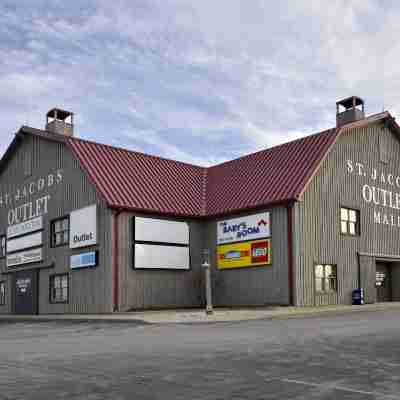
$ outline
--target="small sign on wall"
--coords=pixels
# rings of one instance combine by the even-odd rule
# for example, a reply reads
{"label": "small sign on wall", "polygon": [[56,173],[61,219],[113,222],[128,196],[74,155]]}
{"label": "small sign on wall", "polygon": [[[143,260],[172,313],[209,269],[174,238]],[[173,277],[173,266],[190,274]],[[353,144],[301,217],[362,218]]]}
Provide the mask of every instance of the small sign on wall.
{"label": "small sign on wall", "polygon": [[39,232],[35,233],[20,237],[10,240],[7,241],[7,253],[9,253],[34,247],[38,247],[38,246],[42,245],[42,232]]}
{"label": "small sign on wall", "polygon": [[93,252],[81,253],[82,254],[72,255],[70,259],[70,268],[72,269],[76,269],[90,267],[95,267],[97,264],[97,253],[98,252],[94,251]]}
{"label": "small sign on wall", "polygon": [[218,244],[222,244],[254,240],[269,237],[271,236],[270,217],[270,213],[268,212],[252,215],[221,221],[217,222],[217,236]]}
{"label": "small sign on wall", "polygon": [[77,248],[89,246],[97,244],[97,205],[92,205],[90,206],[76,210],[70,213],[70,248]]}
{"label": "small sign on wall", "polygon": [[218,246],[218,269],[224,269],[240,268],[247,267],[265,265],[271,264],[271,239],[265,239],[263,240],[237,243],[222,245]]}
{"label": "small sign on wall", "polygon": [[17,253],[7,255],[7,267],[11,267],[30,263],[38,262],[42,261],[43,257],[42,256],[42,248],[40,248],[36,249],[28,250]]}
{"label": "small sign on wall", "polygon": [[36,218],[35,218],[16,225],[9,226],[7,229],[7,238],[10,239],[19,236],[38,231],[43,229],[43,217],[41,216]]}

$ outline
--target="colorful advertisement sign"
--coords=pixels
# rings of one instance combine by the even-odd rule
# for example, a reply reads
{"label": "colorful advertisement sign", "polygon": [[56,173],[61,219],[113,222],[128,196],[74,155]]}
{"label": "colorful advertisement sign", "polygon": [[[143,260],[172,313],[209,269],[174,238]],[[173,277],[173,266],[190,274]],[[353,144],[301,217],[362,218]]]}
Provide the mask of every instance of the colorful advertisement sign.
{"label": "colorful advertisement sign", "polygon": [[248,267],[262,265],[267,265],[271,264],[271,240],[267,239],[254,241],[228,244],[218,246],[218,269],[227,269]]}
{"label": "colorful advertisement sign", "polygon": [[219,245],[222,244],[254,240],[269,237],[271,236],[270,217],[270,212],[265,212],[263,213],[241,217],[218,222],[217,227],[217,240]]}

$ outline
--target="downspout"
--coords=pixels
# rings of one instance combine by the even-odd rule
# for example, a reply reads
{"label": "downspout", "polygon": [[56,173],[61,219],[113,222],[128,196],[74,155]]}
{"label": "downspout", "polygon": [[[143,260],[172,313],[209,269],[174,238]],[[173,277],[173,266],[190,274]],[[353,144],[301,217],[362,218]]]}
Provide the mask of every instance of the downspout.
{"label": "downspout", "polygon": [[288,236],[287,240],[288,244],[288,278],[289,300],[289,304],[294,306],[294,295],[293,297],[294,290],[293,283],[294,267],[293,258],[294,260],[293,245],[293,203],[287,204],[287,228]]}
{"label": "downspout", "polygon": [[113,214],[113,237],[112,252],[113,256],[112,263],[113,276],[112,280],[113,286],[113,311],[115,312],[119,311],[119,264],[118,260],[119,254],[119,216],[122,210],[116,210]]}

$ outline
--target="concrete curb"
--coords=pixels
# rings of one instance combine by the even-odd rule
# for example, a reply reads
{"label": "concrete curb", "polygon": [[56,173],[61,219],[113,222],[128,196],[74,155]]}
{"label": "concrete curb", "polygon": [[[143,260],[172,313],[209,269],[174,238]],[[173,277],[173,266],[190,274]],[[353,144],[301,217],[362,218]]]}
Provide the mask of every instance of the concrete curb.
{"label": "concrete curb", "polygon": [[0,315],[0,323],[5,322],[27,322],[31,323],[35,322],[84,323],[130,323],[136,325],[192,324],[218,323],[225,322],[236,322],[256,320],[281,320],[286,319],[319,317],[371,312],[393,311],[400,310],[400,302],[394,303],[383,303],[360,306],[336,306],[314,307],[278,307],[262,309],[216,309],[214,315],[206,316],[204,311],[199,309],[190,311],[186,310],[146,311],[127,313],[104,314],[94,315],[39,315],[35,316],[17,315]]}

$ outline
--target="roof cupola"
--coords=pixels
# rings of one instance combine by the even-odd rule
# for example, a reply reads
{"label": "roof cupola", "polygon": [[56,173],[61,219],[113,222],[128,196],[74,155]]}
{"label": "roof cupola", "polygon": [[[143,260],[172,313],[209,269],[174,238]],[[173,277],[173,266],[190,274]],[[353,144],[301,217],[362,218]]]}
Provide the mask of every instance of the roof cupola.
{"label": "roof cupola", "polygon": [[336,104],[337,111],[336,116],[337,127],[340,127],[346,124],[360,120],[365,119],[364,106],[364,102],[361,98],[356,96],[354,96],[338,101]]}

